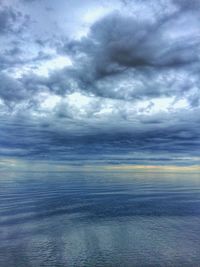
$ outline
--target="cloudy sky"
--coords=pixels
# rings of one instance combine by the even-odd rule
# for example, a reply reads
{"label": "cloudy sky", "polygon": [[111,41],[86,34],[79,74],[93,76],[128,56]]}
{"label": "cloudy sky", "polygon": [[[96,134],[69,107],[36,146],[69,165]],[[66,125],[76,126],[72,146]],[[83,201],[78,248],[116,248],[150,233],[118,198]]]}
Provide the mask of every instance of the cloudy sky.
{"label": "cloudy sky", "polygon": [[105,164],[184,165],[199,165],[200,159],[200,0],[194,0],[55,0],[0,0],[0,163],[19,160],[64,162],[72,164],[86,164],[101,163]]}

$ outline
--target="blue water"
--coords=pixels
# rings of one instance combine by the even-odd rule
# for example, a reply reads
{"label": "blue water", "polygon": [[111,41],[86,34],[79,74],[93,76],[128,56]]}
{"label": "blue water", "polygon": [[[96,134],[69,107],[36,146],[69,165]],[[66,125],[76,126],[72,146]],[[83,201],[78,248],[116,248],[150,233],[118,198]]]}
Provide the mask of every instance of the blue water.
{"label": "blue water", "polygon": [[157,266],[200,266],[200,174],[164,173],[104,172],[77,172],[63,173],[30,173],[0,173],[0,267],[37,267],[41,266],[56,267],[93,267],[98,266],[102,267]]}

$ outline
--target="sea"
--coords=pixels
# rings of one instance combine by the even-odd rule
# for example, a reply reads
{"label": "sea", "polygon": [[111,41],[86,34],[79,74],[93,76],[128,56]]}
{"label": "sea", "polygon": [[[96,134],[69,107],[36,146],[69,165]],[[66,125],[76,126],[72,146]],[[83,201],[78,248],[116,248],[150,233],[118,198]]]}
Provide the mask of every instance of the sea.
{"label": "sea", "polygon": [[108,170],[74,170],[70,171],[45,172],[33,171],[16,172],[8,171],[0,173],[0,267],[98,267],[176,266],[200,266],[200,173],[172,172],[161,172]]}

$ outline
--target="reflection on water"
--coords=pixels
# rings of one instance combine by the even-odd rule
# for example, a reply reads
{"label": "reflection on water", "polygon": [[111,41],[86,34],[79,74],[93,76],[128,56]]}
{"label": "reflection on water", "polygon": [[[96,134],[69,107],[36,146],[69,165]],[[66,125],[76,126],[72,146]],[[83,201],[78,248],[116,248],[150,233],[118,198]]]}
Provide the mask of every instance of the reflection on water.
{"label": "reflection on water", "polygon": [[200,266],[200,174],[178,174],[111,172],[77,172],[67,173],[19,173],[15,174],[1,173],[0,184],[0,267],[36,267],[40,266],[57,267],[99,266],[103,267],[134,266]]}

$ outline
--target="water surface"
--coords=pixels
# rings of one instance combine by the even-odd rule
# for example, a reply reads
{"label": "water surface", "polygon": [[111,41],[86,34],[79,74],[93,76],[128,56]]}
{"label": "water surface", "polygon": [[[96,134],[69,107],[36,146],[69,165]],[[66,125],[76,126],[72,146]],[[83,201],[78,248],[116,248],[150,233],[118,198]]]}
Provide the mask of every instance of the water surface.
{"label": "water surface", "polygon": [[35,172],[1,173],[0,184],[0,267],[37,267],[41,266],[48,267],[90,267],[98,266],[102,267],[157,266],[200,266],[200,174],[182,173],[164,173],[104,172],[73,172],[68,173],[58,172],[45,173]]}

